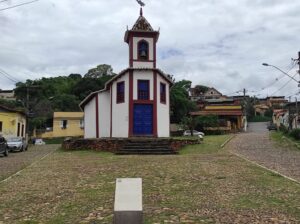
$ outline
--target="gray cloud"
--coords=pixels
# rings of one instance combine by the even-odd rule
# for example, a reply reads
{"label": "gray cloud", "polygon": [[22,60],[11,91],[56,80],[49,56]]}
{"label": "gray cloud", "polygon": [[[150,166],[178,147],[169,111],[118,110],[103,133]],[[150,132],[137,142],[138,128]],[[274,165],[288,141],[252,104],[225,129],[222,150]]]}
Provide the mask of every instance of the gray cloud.
{"label": "gray cloud", "polygon": [[[246,88],[254,94],[266,96],[274,92],[278,95],[288,94],[293,90],[297,91],[297,84],[292,82],[281,90],[277,92],[284,84],[281,80],[266,89],[260,90],[265,86],[273,82],[280,73],[269,67],[262,67],[261,63],[266,62],[276,65],[286,71],[290,68],[290,57],[297,57],[300,27],[299,26],[300,16],[298,12],[300,2],[289,0],[285,1],[273,0],[227,0],[223,1],[211,0],[207,1],[187,0],[147,1],[144,10],[144,14],[155,30],[160,27],[160,38],[158,42],[158,64],[165,72],[173,74],[177,81],[184,78],[192,80],[194,85],[201,84],[215,87],[225,94]],[[17,8],[0,12],[0,67],[19,79],[24,80],[28,78],[40,78],[44,76],[67,75],[71,73],[79,73],[84,74],[90,68],[102,63],[111,64],[116,72],[128,67],[128,45],[122,41],[127,24],[130,29],[139,15],[139,8],[135,1],[62,0],[58,1],[48,0]],[[13,83],[1,76],[0,89],[14,88]],[[0,8],[14,4],[14,0],[0,4]],[[296,67],[291,73],[296,72]]]}

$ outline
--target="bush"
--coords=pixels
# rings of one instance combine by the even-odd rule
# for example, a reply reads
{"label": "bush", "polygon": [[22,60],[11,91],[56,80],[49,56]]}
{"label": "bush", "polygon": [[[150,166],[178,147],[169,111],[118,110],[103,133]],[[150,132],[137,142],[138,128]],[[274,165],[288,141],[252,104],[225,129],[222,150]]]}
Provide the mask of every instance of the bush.
{"label": "bush", "polygon": [[290,133],[289,135],[295,139],[298,140],[300,140],[300,130],[298,127],[297,129],[293,129]]}
{"label": "bush", "polygon": [[282,124],[280,124],[279,130],[284,134],[288,134],[288,132],[289,132],[287,127]]}
{"label": "bush", "polygon": [[271,117],[261,116],[256,116],[251,118],[250,117],[249,122],[265,122],[270,121],[273,119]]}

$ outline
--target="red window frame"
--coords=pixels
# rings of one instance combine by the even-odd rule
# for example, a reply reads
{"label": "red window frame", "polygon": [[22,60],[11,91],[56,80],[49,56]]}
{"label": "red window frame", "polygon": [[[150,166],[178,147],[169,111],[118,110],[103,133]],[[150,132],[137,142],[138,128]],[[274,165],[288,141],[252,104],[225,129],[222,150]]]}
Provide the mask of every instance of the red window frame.
{"label": "red window frame", "polygon": [[115,88],[117,88],[116,101],[118,103],[124,103],[125,101],[125,83],[126,82],[122,81],[117,83],[117,87]]}
{"label": "red window frame", "polygon": [[166,84],[161,82],[160,83],[160,102],[166,104]]}
{"label": "red window frame", "polygon": [[[149,100],[150,98],[150,81],[148,80],[136,80],[138,81],[137,84],[137,91],[138,89],[137,96],[138,100]],[[143,90],[140,88],[141,86],[140,82],[141,83],[145,83],[147,86],[147,90]]]}

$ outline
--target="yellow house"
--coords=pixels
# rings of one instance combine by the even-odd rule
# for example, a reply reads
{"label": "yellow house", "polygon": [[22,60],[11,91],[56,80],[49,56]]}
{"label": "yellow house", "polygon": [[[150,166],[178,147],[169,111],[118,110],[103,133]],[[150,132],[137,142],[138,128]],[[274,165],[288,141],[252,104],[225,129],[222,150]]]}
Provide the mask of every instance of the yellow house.
{"label": "yellow house", "polygon": [[2,105],[0,105],[0,133],[3,137],[7,138],[8,137],[16,137],[14,136],[22,137],[26,137],[26,116],[24,112],[8,108]]}
{"label": "yellow house", "polygon": [[53,119],[53,129],[52,131],[48,131],[44,133],[38,135],[37,137],[45,138],[66,137],[79,137],[84,135],[84,113],[82,112],[54,112]]}

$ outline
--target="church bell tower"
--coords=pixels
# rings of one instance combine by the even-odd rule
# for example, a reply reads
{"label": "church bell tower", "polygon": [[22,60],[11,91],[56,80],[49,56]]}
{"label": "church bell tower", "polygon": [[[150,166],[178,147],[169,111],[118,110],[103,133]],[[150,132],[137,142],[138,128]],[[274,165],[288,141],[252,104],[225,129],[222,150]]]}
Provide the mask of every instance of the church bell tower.
{"label": "church bell tower", "polygon": [[141,6],[140,11],[140,15],[139,17],[133,26],[131,30],[127,30],[125,34],[124,40],[129,46],[129,68],[156,68],[156,44],[158,40],[159,36],[159,31],[154,31],[150,24],[143,15],[143,10]]}

